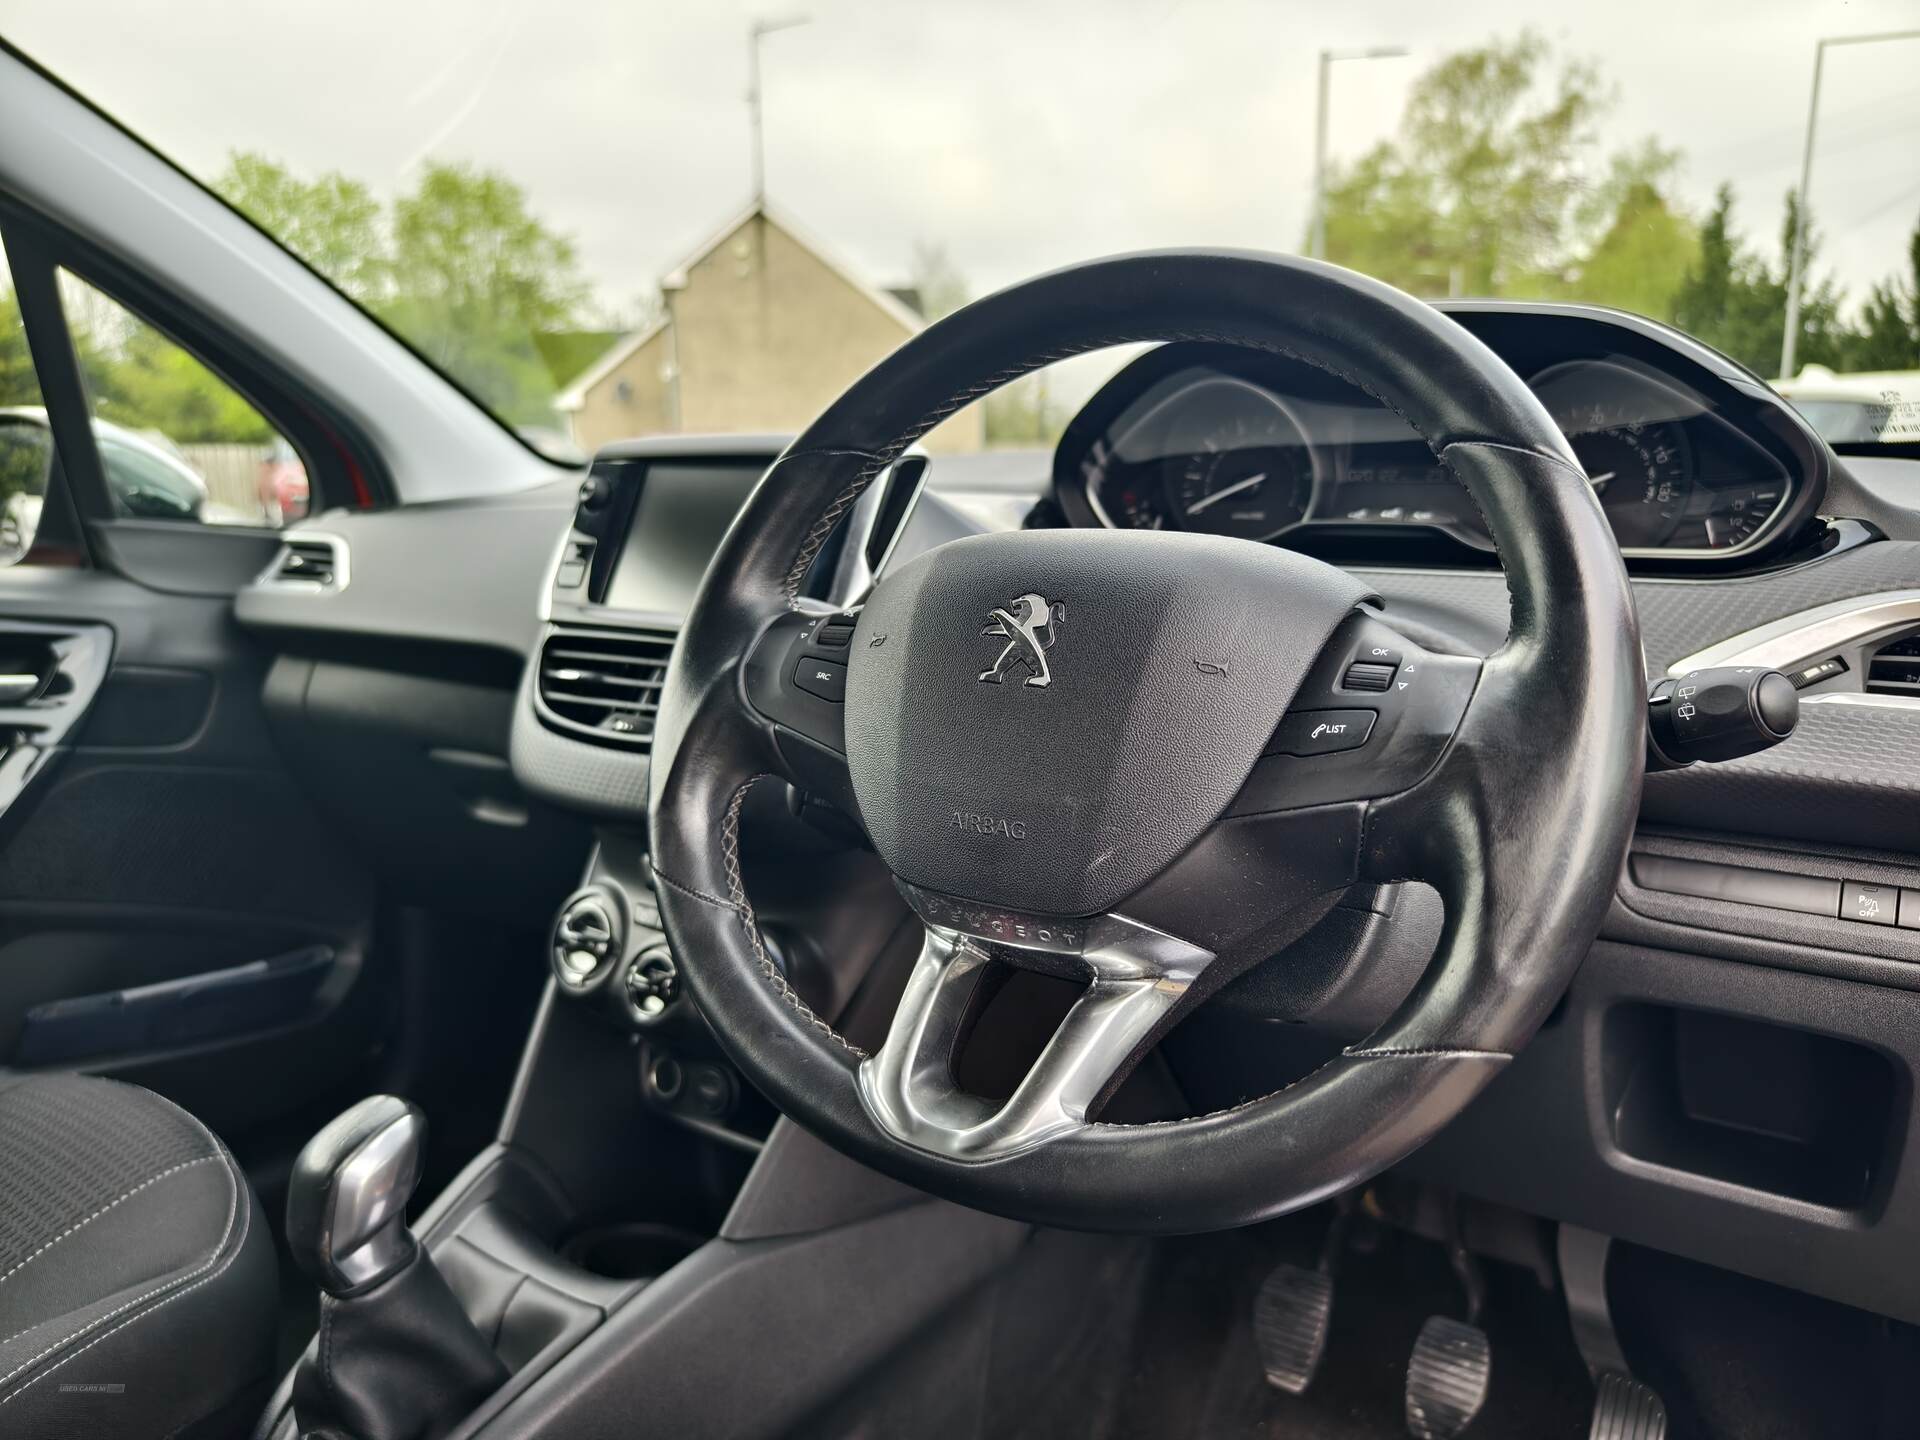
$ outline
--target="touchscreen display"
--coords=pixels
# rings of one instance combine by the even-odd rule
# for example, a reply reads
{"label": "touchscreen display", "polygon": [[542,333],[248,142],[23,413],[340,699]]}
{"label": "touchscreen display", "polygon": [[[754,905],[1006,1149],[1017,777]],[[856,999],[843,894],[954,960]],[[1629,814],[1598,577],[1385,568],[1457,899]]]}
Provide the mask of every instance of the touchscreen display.
{"label": "touchscreen display", "polygon": [[649,463],[622,552],[601,603],[614,608],[684,616],[716,547],[764,470],[762,466]]}

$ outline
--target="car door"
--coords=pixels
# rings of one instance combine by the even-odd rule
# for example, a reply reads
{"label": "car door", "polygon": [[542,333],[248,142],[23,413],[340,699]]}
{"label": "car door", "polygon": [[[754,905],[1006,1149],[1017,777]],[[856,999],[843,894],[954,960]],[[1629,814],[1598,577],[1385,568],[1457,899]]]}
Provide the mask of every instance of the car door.
{"label": "car door", "polygon": [[[265,698],[273,656],[235,622],[234,596],[280,557],[287,487],[271,467],[304,461],[303,504],[363,507],[377,499],[352,438],[229,350],[202,317],[169,312],[126,274],[22,211],[0,208],[0,413],[0,631],[0,1066],[81,1069],[142,1082],[171,1095],[229,1139],[295,1119],[353,1085],[388,1032],[393,989],[382,967],[368,965],[378,891],[368,868],[312,805],[275,744]],[[156,387],[171,385],[205,401],[206,424],[186,437],[147,423]]]}

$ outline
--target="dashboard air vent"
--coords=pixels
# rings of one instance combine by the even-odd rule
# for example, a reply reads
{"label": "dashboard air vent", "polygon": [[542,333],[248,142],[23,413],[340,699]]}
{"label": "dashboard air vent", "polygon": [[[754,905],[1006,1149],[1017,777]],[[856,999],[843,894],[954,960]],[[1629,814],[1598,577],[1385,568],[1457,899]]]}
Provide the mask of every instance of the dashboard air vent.
{"label": "dashboard air vent", "polygon": [[301,537],[287,540],[265,575],[261,577],[261,583],[274,586],[329,591],[343,589],[346,582],[346,559],[344,545],[335,539]]}
{"label": "dashboard air vent", "polygon": [[541,649],[536,692],[543,713],[552,724],[604,743],[642,749],[650,748],[663,683],[676,636],[665,631],[560,629],[549,635]]}
{"label": "dashboard air vent", "polygon": [[1865,687],[1866,692],[1920,696],[1920,632],[1884,645],[1870,659]]}

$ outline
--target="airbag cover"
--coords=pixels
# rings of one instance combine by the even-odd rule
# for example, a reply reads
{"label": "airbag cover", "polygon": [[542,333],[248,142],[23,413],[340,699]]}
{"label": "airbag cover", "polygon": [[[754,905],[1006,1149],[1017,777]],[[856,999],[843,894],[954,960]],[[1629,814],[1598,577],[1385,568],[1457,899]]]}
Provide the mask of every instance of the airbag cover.
{"label": "airbag cover", "polygon": [[887,577],[864,608],[854,639],[847,684],[846,739],[855,797],[879,856],[904,881],[985,904],[1064,917],[1103,913],[1162,870],[1225,811],[1333,630],[1369,591],[1355,578],[1306,556],[1250,542],[1200,535],[1090,531],[1034,531],[971,537],[931,550]]}

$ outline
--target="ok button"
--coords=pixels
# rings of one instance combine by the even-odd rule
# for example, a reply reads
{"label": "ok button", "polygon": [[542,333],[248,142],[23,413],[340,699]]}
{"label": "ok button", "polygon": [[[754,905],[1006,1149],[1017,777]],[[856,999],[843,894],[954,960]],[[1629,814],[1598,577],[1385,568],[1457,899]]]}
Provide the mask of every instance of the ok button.
{"label": "ok button", "polygon": [[1296,712],[1284,716],[1263,754],[1271,755],[1313,756],[1355,749],[1367,743],[1378,713],[1367,709],[1339,709]]}

